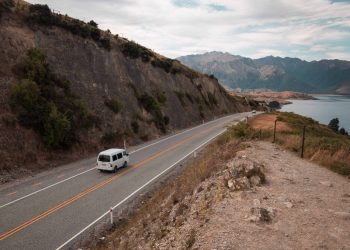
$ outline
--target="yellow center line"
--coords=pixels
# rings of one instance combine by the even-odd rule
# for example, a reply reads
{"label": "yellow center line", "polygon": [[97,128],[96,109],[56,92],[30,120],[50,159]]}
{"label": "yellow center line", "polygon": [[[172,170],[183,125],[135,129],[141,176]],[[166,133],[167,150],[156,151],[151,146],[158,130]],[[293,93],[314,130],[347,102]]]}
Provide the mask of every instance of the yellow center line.
{"label": "yellow center line", "polygon": [[43,183],[40,182],[37,182],[37,183],[32,184],[32,188],[33,187],[37,186]]}
{"label": "yellow center line", "polygon": [[18,192],[16,191],[12,192],[9,193],[5,195],[7,196],[10,196],[16,194]]}
{"label": "yellow center line", "polygon": [[[202,131],[197,134],[190,136],[183,140],[173,144],[172,146],[168,148],[158,152],[149,157],[145,159],[140,161],[124,171],[114,176],[110,177],[103,181],[85,190],[71,198],[43,212],[22,224],[0,235],[0,241],[1,241],[20,231],[38,221],[57,211],[92,192],[103,187],[109,183],[115,180],[131,171],[152,160],[164,154],[195,137],[207,131],[221,125],[217,125],[206,129]],[[41,183],[37,183],[37,185],[39,184]]]}

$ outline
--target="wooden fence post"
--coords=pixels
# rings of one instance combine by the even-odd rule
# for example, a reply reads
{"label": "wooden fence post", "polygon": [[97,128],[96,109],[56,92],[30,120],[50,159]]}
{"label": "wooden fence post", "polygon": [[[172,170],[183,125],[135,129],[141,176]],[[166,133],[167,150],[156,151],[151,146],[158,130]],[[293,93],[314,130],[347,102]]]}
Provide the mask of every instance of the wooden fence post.
{"label": "wooden fence post", "polygon": [[274,130],[273,139],[273,143],[275,143],[276,135],[276,128],[277,124],[277,120],[276,118],[274,125]]}
{"label": "wooden fence post", "polygon": [[305,135],[306,127],[304,124],[303,129],[302,139],[301,150],[301,158],[305,157],[304,156],[304,149]]}

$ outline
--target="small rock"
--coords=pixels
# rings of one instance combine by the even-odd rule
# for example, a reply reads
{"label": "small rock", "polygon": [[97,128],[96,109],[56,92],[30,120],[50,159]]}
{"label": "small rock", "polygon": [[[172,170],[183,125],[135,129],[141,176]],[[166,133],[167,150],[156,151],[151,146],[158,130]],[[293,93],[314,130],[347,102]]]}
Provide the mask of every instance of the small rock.
{"label": "small rock", "polygon": [[232,179],[231,179],[229,180],[228,181],[227,186],[231,189],[233,187],[234,183]]}
{"label": "small rock", "polygon": [[276,209],[272,207],[268,207],[267,210],[269,213],[271,217],[275,217],[276,215]]}
{"label": "small rock", "polygon": [[345,220],[350,220],[350,213],[348,212],[335,212],[334,214],[339,217]]}
{"label": "small rock", "polygon": [[334,185],[329,181],[321,181],[320,184],[321,184],[328,187],[332,187]]}
{"label": "small rock", "polygon": [[261,203],[259,199],[254,199],[253,202],[253,206],[256,207],[260,207]]}
{"label": "small rock", "polygon": [[288,202],[284,202],[284,205],[288,208],[292,208],[293,206],[293,204],[292,203],[287,201]]}
{"label": "small rock", "polygon": [[262,182],[260,177],[256,175],[255,175],[250,178],[250,182],[252,186],[259,186],[261,183]]}

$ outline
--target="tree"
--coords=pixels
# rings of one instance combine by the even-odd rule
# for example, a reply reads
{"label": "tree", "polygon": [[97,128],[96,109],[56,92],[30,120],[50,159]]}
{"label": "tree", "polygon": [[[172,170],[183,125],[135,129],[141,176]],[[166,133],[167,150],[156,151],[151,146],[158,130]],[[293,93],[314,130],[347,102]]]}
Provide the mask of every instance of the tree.
{"label": "tree", "polygon": [[328,127],[329,128],[332,130],[336,132],[338,132],[339,126],[339,120],[338,118],[334,118],[329,122]]}
{"label": "tree", "polygon": [[348,133],[343,127],[339,129],[339,133],[343,135],[348,135]]}
{"label": "tree", "polygon": [[88,24],[96,28],[98,28],[98,24],[94,21],[92,20],[88,22]]}

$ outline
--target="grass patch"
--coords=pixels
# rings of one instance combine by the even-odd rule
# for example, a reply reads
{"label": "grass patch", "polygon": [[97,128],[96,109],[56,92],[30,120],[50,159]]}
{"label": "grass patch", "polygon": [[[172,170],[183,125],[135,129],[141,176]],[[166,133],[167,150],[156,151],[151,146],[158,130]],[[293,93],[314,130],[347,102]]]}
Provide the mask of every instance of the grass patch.
{"label": "grass patch", "polygon": [[[339,133],[337,133],[325,126],[310,118],[287,112],[276,112],[275,114],[278,121],[277,125],[276,142],[285,148],[296,153],[300,154],[301,150],[302,131],[304,126],[306,126],[304,154],[305,158],[331,169],[333,171],[343,175],[350,175],[350,137]],[[270,129],[266,130],[270,132],[269,140],[272,140],[272,133],[273,125],[271,125]],[[263,119],[265,115],[255,117],[254,119]],[[251,123],[255,125],[254,120]],[[275,121],[269,121],[272,123]]]}
{"label": "grass patch", "polygon": [[104,103],[107,107],[111,109],[113,112],[117,114],[121,112],[123,108],[123,105],[116,99],[106,99]]}

